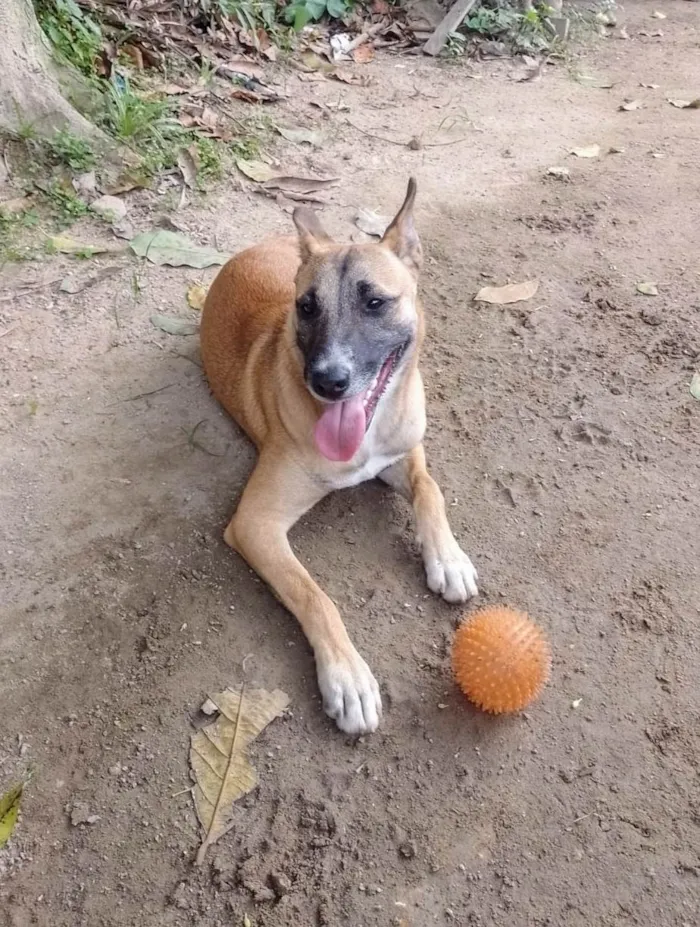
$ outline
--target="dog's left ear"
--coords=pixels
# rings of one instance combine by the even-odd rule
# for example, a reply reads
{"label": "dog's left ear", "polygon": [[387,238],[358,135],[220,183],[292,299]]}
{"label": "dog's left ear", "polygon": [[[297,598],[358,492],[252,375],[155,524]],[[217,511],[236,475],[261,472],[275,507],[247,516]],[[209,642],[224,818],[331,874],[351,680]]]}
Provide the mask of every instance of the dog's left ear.
{"label": "dog's left ear", "polygon": [[417,188],[415,178],[410,178],[406,195],[403,205],[394,219],[387,229],[382,239],[382,244],[390,248],[416,277],[422,266],[423,256],[422,247],[415,226],[413,215],[413,209]]}
{"label": "dog's left ear", "polygon": [[308,260],[312,255],[321,253],[332,240],[323,228],[316,212],[306,207],[297,207],[293,213],[293,220],[299,235],[299,242],[302,261]]}

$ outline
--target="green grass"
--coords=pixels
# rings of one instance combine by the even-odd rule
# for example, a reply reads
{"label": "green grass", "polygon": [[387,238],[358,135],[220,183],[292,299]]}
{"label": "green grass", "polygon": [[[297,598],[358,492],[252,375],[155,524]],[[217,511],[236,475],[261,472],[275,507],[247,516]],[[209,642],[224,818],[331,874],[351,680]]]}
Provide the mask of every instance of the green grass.
{"label": "green grass", "polygon": [[90,213],[90,208],[81,198],[77,196],[73,189],[61,180],[55,179],[43,191],[52,215],[56,220],[60,227],[65,227]]}
{"label": "green grass", "polygon": [[86,172],[96,165],[96,157],[91,145],[88,141],[77,136],[66,130],[58,130],[48,145],[49,150],[57,162],[64,164],[73,171]]}
{"label": "green grass", "polygon": [[33,0],[40,26],[52,44],[55,54],[59,59],[72,65],[84,75],[90,78],[95,76],[94,64],[102,46],[102,34],[100,26],[88,14],[84,13],[74,0]]}

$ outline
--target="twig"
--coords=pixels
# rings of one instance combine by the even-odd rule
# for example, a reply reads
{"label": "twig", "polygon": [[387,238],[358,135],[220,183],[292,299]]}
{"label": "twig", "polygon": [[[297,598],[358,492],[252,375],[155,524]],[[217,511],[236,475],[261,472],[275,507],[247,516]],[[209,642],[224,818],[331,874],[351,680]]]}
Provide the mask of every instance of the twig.
{"label": "twig", "polygon": [[401,140],[392,139],[372,133],[362,128],[355,124],[350,120],[346,119],[347,124],[354,128],[358,131],[367,136],[372,138],[403,147],[407,147],[410,142],[399,141]]}
{"label": "twig", "polygon": [[116,405],[121,403],[134,401],[154,395],[173,387],[177,383],[171,383],[150,391],[143,392],[134,396],[123,398],[107,405],[108,407]]}
{"label": "twig", "polygon": [[350,52],[365,43],[375,35],[382,31],[386,24],[385,20],[370,26],[367,30],[351,41],[347,47],[346,52]]}
{"label": "twig", "polygon": [[451,7],[448,12],[423,47],[423,52],[428,55],[437,56],[445,45],[450,34],[455,31],[478,0],[458,0]]}
{"label": "twig", "polygon": [[32,292],[39,289],[51,286],[63,279],[62,277],[57,277],[50,280],[28,284],[20,285],[19,290],[0,297],[0,302],[10,302],[16,299],[20,299]]}

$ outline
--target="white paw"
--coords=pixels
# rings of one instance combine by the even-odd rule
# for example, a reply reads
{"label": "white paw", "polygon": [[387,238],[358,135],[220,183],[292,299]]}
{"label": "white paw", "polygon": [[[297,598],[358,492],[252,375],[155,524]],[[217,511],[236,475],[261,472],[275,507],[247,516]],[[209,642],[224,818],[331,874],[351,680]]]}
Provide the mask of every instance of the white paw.
{"label": "white paw", "polygon": [[340,658],[326,659],[317,657],[317,670],[319,687],[322,695],[324,709],[342,731],[356,735],[372,732],[377,729],[382,712],[381,698],[377,682],[366,663],[354,649],[350,653]]}
{"label": "white paw", "polygon": [[435,593],[442,595],[446,601],[455,604],[465,602],[478,594],[477,573],[470,559],[461,549],[455,540],[451,538],[451,542],[440,549],[436,546],[424,546],[423,555],[428,587]]}

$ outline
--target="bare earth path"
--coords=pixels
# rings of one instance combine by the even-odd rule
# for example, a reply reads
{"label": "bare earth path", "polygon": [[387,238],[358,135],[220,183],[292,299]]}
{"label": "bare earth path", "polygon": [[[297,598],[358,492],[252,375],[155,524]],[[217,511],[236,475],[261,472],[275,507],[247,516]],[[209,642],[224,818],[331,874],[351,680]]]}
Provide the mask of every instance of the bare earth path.
{"label": "bare earth path", "polygon": [[[575,927],[697,924],[700,889],[699,695],[700,557],[700,406],[687,389],[700,360],[700,111],[673,109],[665,97],[700,97],[700,3],[628,3],[624,19],[630,40],[602,39],[577,63],[581,70],[615,81],[612,91],[584,87],[559,65],[534,84],[508,81],[509,62],[469,67],[386,57],[370,66],[371,88],[300,82],[293,71],[279,76],[293,97],[281,114],[296,124],[320,113],[309,100],[348,104],[328,114],[331,143],[320,153],[281,149],[285,164],[340,176],[324,218],[331,231],[348,238],[357,205],[388,213],[399,204],[409,173],[419,179],[418,219],[428,258],[423,288],[431,328],[424,361],[429,401],[428,457],[449,501],[453,526],[481,572],[484,602],[514,604],[540,620],[554,643],[554,677],[542,700],[523,716],[495,721],[471,711],[450,682],[448,650],[458,611],[426,595],[406,505],[374,484],[326,500],[293,533],[299,555],[334,598],[384,690],[386,717],[379,734],[355,744],[338,734],[319,708],[310,651],[289,616],[221,540],[221,531],[254,460],[250,447],[209,397],[197,361],[196,339],[162,335],[148,321],[153,310],[188,315],[183,292],[196,271],[142,268],[138,299],[131,281],[136,264],[76,297],[42,290],[0,305],[0,634],[0,784],[30,767],[34,770],[16,836],[0,856],[0,924],[15,927],[181,927],[435,924]],[[251,681],[290,693],[292,713],[271,726],[254,746],[261,787],[236,809],[236,826],[199,870],[190,865],[199,837],[188,794],[189,715],[207,693],[241,681],[243,659]],[[192,238],[232,251],[292,223],[278,205],[232,184],[179,216]],[[470,297],[488,280],[500,283],[535,278],[542,282],[535,301],[508,309],[475,305]],[[432,140],[443,118],[466,115],[463,144],[414,150],[361,135],[346,119],[379,136]],[[44,268],[21,266],[5,271],[6,285],[90,269],[56,259]],[[141,193],[132,208],[139,227],[148,228],[159,203]],[[69,811],[82,802],[99,821],[72,826]],[[575,159],[569,149],[597,143],[600,159]],[[544,175],[554,164],[571,168],[568,184]],[[636,293],[640,280],[658,283],[656,298]],[[625,97],[644,101],[640,111],[619,112]]]}

